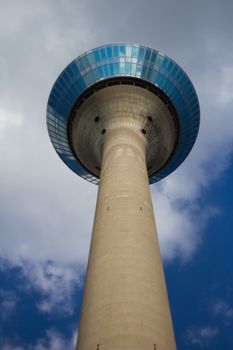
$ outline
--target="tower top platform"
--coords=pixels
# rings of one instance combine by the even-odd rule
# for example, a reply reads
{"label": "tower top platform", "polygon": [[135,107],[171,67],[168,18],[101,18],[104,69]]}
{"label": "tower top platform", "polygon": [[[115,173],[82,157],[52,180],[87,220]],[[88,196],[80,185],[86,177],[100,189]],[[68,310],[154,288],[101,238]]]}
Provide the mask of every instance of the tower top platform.
{"label": "tower top platform", "polygon": [[[174,120],[174,127],[170,126],[170,130],[176,129],[172,147],[164,162],[148,170],[149,181],[151,184],[160,180],[175,170],[184,160],[192,149],[198,133],[200,118],[200,112],[198,100],[194,87],[186,74],[173,60],[159,52],[150,48],[135,44],[121,44],[103,45],[87,52],[77,58],[68,65],[56,80],[49,97],[47,108],[47,124],[50,137],[56,151],[65,164],[81,177],[95,184],[99,184],[99,171],[98,167],[94,171],[87,166],[83,160],[79,158],[72,142],[72,128],[74,116],[77,120],[80,109],[83,116],[88,113],[87,108],[90,100],[95,109],[98,96],[105,102],[106,96],[103,91],[110,91],[113,86],[118,86],[117,90],[118,96],[122,85],[132,101],[132,94],[137,100],[141,90],[143,98],[147,99],[148,109],[138,104],[141,109],[137,120],[144,118],[147,122],[154,118],[152,113],[156,114],[156,107],[160,112],[160,122],[149,127],[169,129],[167,125],[163,126],[163,114]],[[89,137],[94,137],[101,123],[96,123],[99,117],[97,108],[92,117],[93,125],[88,120],[88,126],[92,133]],[[153,148],[155,144],[153,140],[153,134],[150,130],[147,137],[152,161],[156,155],[156,151],[153,155]],[[157,107],[153,106],[152,95],[158,100]],[[110,102],[113,95],[111,91],[107,96]],[[107,104],[106,109],[111,107]],[[101,127],[100,131],[106,130]]]}

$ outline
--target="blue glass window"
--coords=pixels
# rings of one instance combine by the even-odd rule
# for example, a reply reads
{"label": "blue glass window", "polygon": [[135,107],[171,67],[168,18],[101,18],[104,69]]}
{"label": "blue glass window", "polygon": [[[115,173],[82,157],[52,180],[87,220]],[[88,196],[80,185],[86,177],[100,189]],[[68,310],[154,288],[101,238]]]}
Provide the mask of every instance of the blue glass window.
{"label": "blue glass window", "polygon": [[115,63],[114,66],[114,70],[116,75],[117,74],[118,76],[119,72],[119,63]]}
{"label": "blue glass window", "polygon": [[127,57],[131,57],[132,53],[132,47],[128,45],[126,47],[126,55]]}
{"label": "blue glass window", "polygon": [[163,86],[166,80],[165,76],[161,74],[160,85]]}
{"label": "blue glass window", "polygon": [[81,93],[86,87],[86,85],[83,79],[84,78],[80,78],[76,84],[76,85],[79,89]]}
{"label": "blue glass window", "polygon": [[148,71],[147,75],[147,79],[150,79],[152,74],[152,68],[149,68]]}
{"label": "blue glass window", "polygon": [[84,55],[81,59],[82,63],[84,67],[84,69],[89,65],[88,58],[87,60],[87,55]]}
{"label": "blue glass window", "polygon": [[76,66],[77,65],[80,72],[82,72],[84,69],[84,67],[82,62],[79,58],[76,62]]}
{"label": "blue glass window", "polygon": [[157,76],[158,72],[155,70],[154,69],[151,76],[151,79],[155,84]]}
{"label": "blue glass window", "polygon": [[122,46],[121,44],[120,49],[120,56],[125,56],[125,46]]}
{"label": "blue glass window", "polygon": [[92,71],[91,71],[87,74],[88,78],[89,84],[93,83],[95,79],[94,80],[94,75]]}
{"label": "blue glass window", "polygon": [[176,76],[176,79],[179,81],[183,75],[182,71],[180,70],[179,70]]}
{"label": "blue glass window", "polygon": [[87,56],[88,61],[91,65],[95,63],[95,58],[93,52],[90,52]]}
{"label": "blue glass window", "polygon": [[132,57],[137,58],[139,52],[139,48],[134,46],[132,48]]}
{"label": "blue glass window", "polygon": [[136,75],[136,64],[131,64],[131,75],[134,75],[132,76]]}
{"label": "blue glass window", "polygon": [[58,94],[61,94],[63,90],[61,86],[61,85],[56,82],[55,87],[54,85],[55,91],[57,91]]}
{"label": "blue glass window", "polygon": [[50,107],[54,108],[55,109],[56,108],[56,104],[51,100],[49,100],[49,103]]}
{"label": "blue glass window", "polygon": [[163,73],[164,72],[166,68],[168,63],[168,59],[165,57],[164,57],[161,68],[161,72]]}
{"label": "blue glass window", "polygon": [[103,66],[104,71],[104,75],[107,76],[109,75],[108,70],[108,66],[106,65]]}
{"label": "blue glass window", "polygon": [[125,74],[125,63],[121,62],[120,65],[120,72],[121,74]]}
{"label": "blue glass window", "polygon": [[159,67],[161,64],[163,60],[164,56],[158,53],[156,58],[155,65],[157,67]]}
{"label": "blue glass window", "polygon": [[139,59],[141,59],[141,61],[144,57],[145,49],[144,48],[140,48],[139,53]]}
{"label": "blue glass window", "polygon": [[70,80],[68,75],[67,75],[66,71],[63,71],[62,76],[62,78],[67,82],[65,83],[69,84]]}
{"label": "blue glass window", "polygon": [[113,64],[109,64],[109,67],[110,75],[114,75]]}
{"label": "blue glass window", "polygon": [[66,87],[66,83],[65,82],[62,78],[60,75],[59,82],[63,88]]}
{"label": "blue glass window", "polygon": [[113,46],[113,53],[114,57],[118,57],[119,53],[118,55],[118,46]]}
{"label": "blue glass window", "polygon": [[67,69],[67,71],[70,77],[72,78],[74,75],[73,71],[72,71],[70,66],[68,66]]}
{"label": "blue glass window", "polygon": [[166,71],[167,76],[170,72],[173,66],[173,64],[174,63],[170,62],[169,61]]}
{"label": "blue glass window", "polygon": [[171,74],[173,78],[176,74],[178,69],[177,65],[176,64],[173,69]]}
{"label": "blue glass window", "polygon": [[53,88],[52,94],[49,96],[54,95],[57,97],[55,98],[60,98],[61,94],[61,90],[59,86],[59,90],[57,85],[57,83]]}
{"label": "blue glass window", "polygon": [[77,75],[80,76],[80,73],[75,62],[73,62],[70,67],[71,67],[71,68],[74,73],[76,78],[77,78]]}
{"label": "blue glass window", "polygon": [[105,48],[101,48],[100,52],[101,54],[102,59],[105,60],[106,59],[106,55]]}
{"label": "blue glass window", "polygon": [[130,65],[131,67],[130,63],[126,63],[126,74],[130,75]]}
{"label": "blue glass window", "polygon": [[138,64],[136,70],[136,76],[140,77],[141,76],[142,66],[143,65]]}
{"label": "blue glass window", "polygon": [[93,70],[94,79],[95,81],[99,80],[100,77],[99,76],[98,69],[97,68]]}
{"label": "blue glass window", "polygon": [[98,67],[98,70],[100,78],[103,78],[104,74],[103,73],[102,67]]}
{"label": "blue glass window", "polygon": [[100,61],[100,57],[99,52],[98,50],[95,50],[94,53],[95,58],[98,63]]}
{"label": "blue glass window", "polygon": [[142,72],[141,76],[145,79],[146,79],[146,76],[147,68],[148,67],[144,66],[143,65]]}
{"label": "blue glass window", "polygon": [[150,49],[146,49],[145,59],[148,60],[149,60],[151,52],[151,50]]}
{"label": "blue glass window", "polygon": [[108,57],[112,57],[112,47],[110,46],[108,47],[107,48],[107,55]]}
{"label": "blue glass window", "polygon": [[154,51],[152,51],[151,60],[152,63],[154,63],[156,58],[156,52]]}

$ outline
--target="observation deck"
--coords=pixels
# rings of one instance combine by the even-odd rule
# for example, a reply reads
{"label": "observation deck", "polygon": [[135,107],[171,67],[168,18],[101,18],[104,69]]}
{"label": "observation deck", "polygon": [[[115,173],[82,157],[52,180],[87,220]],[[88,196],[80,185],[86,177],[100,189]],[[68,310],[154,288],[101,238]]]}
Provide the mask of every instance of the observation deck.
{"label": "observation deck", "polygon": [[47,124],[50,137],[56,151],[65,164],[81,177],[98,185],[101,168],[102,147],[106,134],[118,126],[124,125],[132,131],[136,131],[147,141],[147,154],[146,158],[148,175],[150,184],[158,181],[170,174],[182,163],[191,150],[196,139],[199,127],[200,117],[199,103],[194,87],[185,72],[170,58],[155,50],[144,46],[133,44],[114,44],[99,47],[89,51],[78,57],[67,66],[55,82],[49,97],[47,109]]}

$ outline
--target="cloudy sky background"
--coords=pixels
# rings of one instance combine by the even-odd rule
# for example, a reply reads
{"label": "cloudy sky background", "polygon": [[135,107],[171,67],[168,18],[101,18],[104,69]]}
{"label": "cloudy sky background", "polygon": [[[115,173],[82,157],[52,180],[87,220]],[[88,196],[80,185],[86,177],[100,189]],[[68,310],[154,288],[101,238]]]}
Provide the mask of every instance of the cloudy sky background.
{"label": "cloudy sky background", "polygon": [[151,187],[162,253],[164,260],[177,340],[178,349],[198,349],[203,348],[232,350],[233,303],[232,240],[232,178],[233,124],[232,120],[233,100],[233,2],[229,0],[218,1],[212,0],[197,1],[177,0],[127,0],[123,1],[89,0],[40,0],[0,1],[0,162],[1,166],[0,197],[0,350],[49,350],[73,349],[80,309],[82,290],[97,192],[97,187],[78,177],[63,164],[53,149],[47,133],[45,118],[47,100],[53,84],[60,72],[77,56],[87,50],[106,43],[121,42],[139,43],[155,48],[171,57],[187,72],[197,91],[201,109],[201,126],[197,141],[189,157],[172,175]]}

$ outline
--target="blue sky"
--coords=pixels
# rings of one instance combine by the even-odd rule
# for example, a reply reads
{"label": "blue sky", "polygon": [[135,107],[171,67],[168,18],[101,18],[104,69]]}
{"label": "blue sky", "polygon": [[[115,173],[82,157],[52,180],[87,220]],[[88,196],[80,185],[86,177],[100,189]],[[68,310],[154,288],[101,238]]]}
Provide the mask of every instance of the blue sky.
{"label": "blue sky", "polygon": [[66,65],[84,51],[102,44],[122,41],[139,43],[152,47],[170,56],[187,72],[195,87],[200,101],[201,113],[201,127],[195,146],[187,160],[169,177],[151,187],[175,330],[178,349],[216,349],[233,350],[233,254],[232,226],[233,188],[232,172],[233,130],[232,114],[233,106],[233,73],[232,22],[233,4],[231,0],[178,1],[127,0],[123,2],[99,0],[73,1],[23,0],[19,2],[13,0],[6,2],[0,1],[0,145],[1,149],[0,214],[0,350],[48,350],[74,349],[81,302],[83,284],[97,191],[97,187],[76,176],[61,162],[52,147],[46,130],[45,115],[47,100],[54,81]]}

